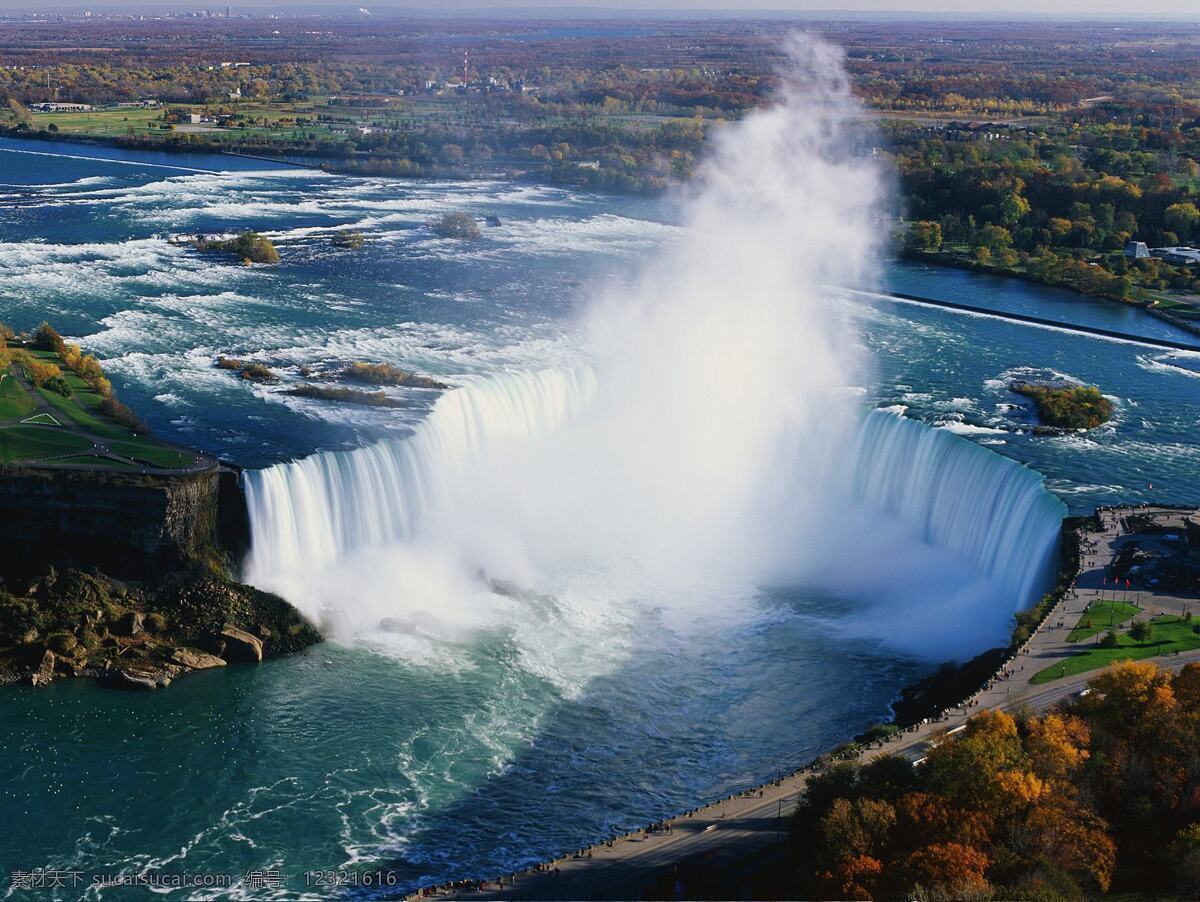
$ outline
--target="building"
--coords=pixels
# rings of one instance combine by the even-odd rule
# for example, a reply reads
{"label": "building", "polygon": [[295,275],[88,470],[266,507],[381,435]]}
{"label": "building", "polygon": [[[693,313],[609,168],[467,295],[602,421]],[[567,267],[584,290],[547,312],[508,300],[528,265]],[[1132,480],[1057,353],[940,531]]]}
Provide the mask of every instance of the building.
{"label": "building", "polygon": [[1125,244],[1123,252],[1124,256],[1129,259],[1144,259],[1150,257],[1150,252],[1145,242],[1129,240]]}
{"label": "building", "polygon": [[1200,265],[1200,249],[1184,246],[1154,248],[1150,250],[1150,256],[1162,259],[1166,263],[1173,265],[1193,266]]}
{"label": "building", "polygon": [[79,112],[90,111],[94,108],[89,104],[70,103],[44,102],[42,103],[29,105],[30,110],[41,112]]}

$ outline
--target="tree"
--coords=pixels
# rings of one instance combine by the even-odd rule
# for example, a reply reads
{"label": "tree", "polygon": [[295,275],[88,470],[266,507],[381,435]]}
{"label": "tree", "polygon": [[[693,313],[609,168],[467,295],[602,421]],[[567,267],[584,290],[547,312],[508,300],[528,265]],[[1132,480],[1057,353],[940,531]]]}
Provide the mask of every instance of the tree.
{"label": "tree", "polygon": [[1014,190],[1006,195],[1001,202],[1000,207],[1002,221],[1009,226],[1017,225],[1031,210],[1031,206],[1028,200]]}
{"label": "tree", "polygon": [[983,896],[991,888],[983,875],[990,862],[983,853],[969,846],[954,842],[928,845],[912,853],[904,863],[908,883],[913,887],[920,887],[935,898],[939,897],[960,899]]}
{"label": "tree", "polygon": [[65,344],[59,333],[44,320],[36,329],[32,337],[31,344],[37,349],[61,354],[65,348]]}
{"label": "tree", "polygon": [[480,237],[480,229],[473,218],[463,212],[447,213],[431,225],[433,229],[440,237],[463,239],[472,239]]}
{"label": "tree", "polygon": [[1054,713],[1028,722],[1024,744],[1034,771],[1044,779],[1061,785],[1071,778],[1089,757],[1090,732],[1085,721],[1077,716]]}
{"label": "tree", "polygon": [[1143,645],[1147,644],[1153,635],[1153,625],[1148,621],[1136,621],[1130,628],[1129,634],[1131,638]]}
{"label": "tree", "polygon": [[1100,647],[1108,649],[1116,648],[1118,645],[1118,638],[1115,632],[1109,629],[1103,636],[1099,642]]}
{"label": "tree", "polygon": [[1164,211],[1163,220],[1166,228],[1176,233],[1180,241],[1189,241],[1197,231],[1197,226],[1200,222],[1200,209],[1193,202],[1181,202],[1169,205]]}
{"label": "tree", "polygon": [[931,221],[915,221],[910,224],[905,237],[905,246],[911,250],[934,251],[940,250],[943,242],[943,233],[940,223]]}

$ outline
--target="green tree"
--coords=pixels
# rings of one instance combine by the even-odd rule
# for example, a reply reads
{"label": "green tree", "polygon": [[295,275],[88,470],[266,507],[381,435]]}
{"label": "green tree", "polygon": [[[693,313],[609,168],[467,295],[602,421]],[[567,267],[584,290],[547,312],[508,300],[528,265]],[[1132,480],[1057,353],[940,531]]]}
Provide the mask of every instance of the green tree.
{"label": "green tree", "polygon": [[911,250],[939,251],[943,242],[943,231],[940,223],[931,221],[915,221],[910,224],[905,237],[905,246]]}
{"label": "green tree", "polygon": [[1181,241],[1189,241],[1196,232],[1197,226],[1200,222],[1200,209],[1193,202],[1181,202],[1169,205],[1164,211],[1163,218],[1165,227],[1171,231],[1175,232]]}
{"label": "green tree", "polygon": [[1129,633],[1131,638],[1143,645],[1147,644],[1153,636],[1153,625],[1148,621],[1138,621],[1131,625]]}

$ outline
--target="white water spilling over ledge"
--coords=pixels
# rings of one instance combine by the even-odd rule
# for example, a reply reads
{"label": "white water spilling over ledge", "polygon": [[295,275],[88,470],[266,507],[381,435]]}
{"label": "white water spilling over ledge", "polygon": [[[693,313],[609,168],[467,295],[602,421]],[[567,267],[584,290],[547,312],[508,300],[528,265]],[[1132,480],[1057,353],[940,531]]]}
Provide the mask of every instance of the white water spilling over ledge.
{"label": "white water spilling over ledge", "polygon": [[[441,504],[470,517],[470,509],[457,503],[478,477],[478,468],[500,450],[520,456],[526,445],[555,434],[582,417],[597,392],[597,379],[590,368],[499,375],[445,394],[413,436],[345,452],[327,452],[244,475],[253,539],[245,577],[254,584],[286,593],[297,581],[336,567],[356,552],[410,542],[420,535],[423,519]],[[1041,474],[962,438],[889,413],[874,411],[863,417],[843,454],[835,457],[828,483],[839,486],[847,505],[860,502],[885,517],[901,523],[923,543],[952,553],[999,587],[1007,615],[1032,603],[1045,587],[1054,559],[1064,506],[1043,487]],[[894,561],[874,561],[871,566],[905,569],[901,551]]]}
{"label": "white water spilling over ledge", "polygon": [[888,412],[873,411],[864,419],[845,469],[855,495],[881,511],[899,519],[918,530],[921,539],[931,545],[955,551],[999,583],[1012,601],[1014,612],[1030,605],[1044,592],[1054,564],[1065,506],[1044,487],[1042,474],[961,437]]}
{"label": "white water spilling over ledge", "polygon": [[421,515],[460,486],[474,460],[497,446],[550,434],[579,413],[595,391],[595,379],[590,367],[500,376],[441,395],[429,417],[410,438],[384,441],[348,452],[321,452],[303,459],[245,473],[243,482],[252,528],[252,544],[245,575],[254,584],[275,585],[287,575],[324,569],[337,564],[353,551],[410,539]]}

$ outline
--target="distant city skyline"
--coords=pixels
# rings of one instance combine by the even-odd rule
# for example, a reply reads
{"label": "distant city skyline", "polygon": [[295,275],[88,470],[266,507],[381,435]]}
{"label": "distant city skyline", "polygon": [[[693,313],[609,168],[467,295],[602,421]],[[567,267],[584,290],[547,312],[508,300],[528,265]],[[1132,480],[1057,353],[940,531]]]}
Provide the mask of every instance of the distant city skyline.
{"label": "distant city skyline", "polygon": [[[658,11],[675,15],[692,11],[699,13],[752,16],[755,12],[846,15],[942,14],[959,17],[1036,16],[1138,18],[1149,16],[1194,19],[1197,7],[1194,0],[1143,0],[1133,6],[1125,0],[897,0],[752,0],[743,4],[726,0],[515,0],[442,0],[438,3],[391,0],[377,2],[302,0],[256,0],[232,6],[235,13],[258,14],[274,11],[305,13],[357,13],[362,9],[383,13],[468,14],[474,10],[482,13],[539,14],[635,13],[643,16]],[[0,0],[0,10],[7,12],[80,12],[86,10],[113,12],[159,12],[213,9],[223,13],[228,4],[186,0],[97,0],[90,2],[39,3],[34,0]]]}

